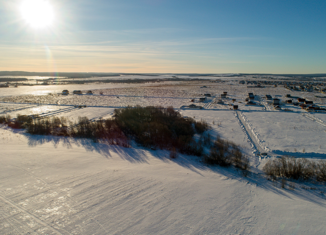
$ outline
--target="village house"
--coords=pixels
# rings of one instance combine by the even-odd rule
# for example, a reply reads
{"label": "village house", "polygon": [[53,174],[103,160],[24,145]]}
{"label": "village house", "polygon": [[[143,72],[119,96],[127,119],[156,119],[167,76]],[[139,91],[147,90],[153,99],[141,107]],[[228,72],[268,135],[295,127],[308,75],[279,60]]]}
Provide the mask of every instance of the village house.
{"label": "village house", "polygon": [[274,98],[273,101],[273,105],[280,105],[280,102],[281,100],[277,98]]}
{"label": "village house", "polygon": [[272,100],[272,96],[271,95],[267,95],[265,96],[267,100]]}

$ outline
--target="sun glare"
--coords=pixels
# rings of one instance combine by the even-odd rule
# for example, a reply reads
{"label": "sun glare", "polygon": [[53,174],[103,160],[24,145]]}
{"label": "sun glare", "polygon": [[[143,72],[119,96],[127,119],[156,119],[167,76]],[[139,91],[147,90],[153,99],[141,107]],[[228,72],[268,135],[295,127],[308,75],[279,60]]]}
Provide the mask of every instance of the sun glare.
{"label": "sun glare", "polygon": [[26,22],[27,24],[36,29],[38,29],[48,27],[53,23],[54,19],[54,14],[53,9],[51,5],[48,1],[44,0],[25,0],[22,4],[20,10],[23,18]]}

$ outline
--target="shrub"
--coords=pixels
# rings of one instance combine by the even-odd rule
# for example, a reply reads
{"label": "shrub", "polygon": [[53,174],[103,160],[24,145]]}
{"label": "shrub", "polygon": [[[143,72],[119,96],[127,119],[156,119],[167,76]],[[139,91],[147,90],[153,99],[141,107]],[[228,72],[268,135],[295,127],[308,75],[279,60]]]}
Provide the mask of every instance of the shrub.
{"label": "shrub", "polygon": [[133,139],[138,143],[146,147],[151,147],[165,149],[175,148],[182,153],[191,154],[199,156],[202,155],[203,149],[202,143],[194,141],[193,137],[195,133],[201,134],[208,129],[208,124],[202,121],[201,122],[197,122],[190,118],[183,118],[180,113],[176,111],[171,107],[166,108],[160,107],[151,107],[153,106],[143,107],[137,106],[135,107],[129,107],[122,109],[116,109],[114,112],[114,116],[117,124],[126,135]]}
{"label": "shrub", "polygon": [[5,115],[7,116],[0,116],[0,124],[8,124],[9,123],[11,119],[10,115]]}
{"label": "shrub", "polygon": [[283,157],[279,159],[269,160],[263,168],[263,172],[274,179],[280,177],[298,180],[299,179],[307,180],[311,179],[315,179],[319,181],[326,181],[326,162],[321,160],[317,164],[313,161],[305,159],[298,159],[291,157]]}
{"label": "shrub", "polygon": [[248,157],[244,156],[238,147],[232,147],[234,148],[232,152],[231,151],[232,155],[231,161],[233,165],[241,170],[245,171],[249,170],[250,166],[250,162]]}
{"label": "shrub", "polygon": [[175,148],[174,148],[170,151],[170,155],[169,155],[171,159],[173,159],[177,158],[177,153]]}
{"label": "shrub", "polygon": [[201,134],[210,128],[209,127],[209,126],[207,122],[203,120],[199,121],[201,122],[196,122],[195,125],[196,132]]}
{"label": "shrub", "polygon": [[211,148],[209,156],[205,156],[204,160],[207,164],[214,165],[218,165],[226,167],[232,165],[237,168],[243,171],[245,177],[246,175],[247,177],[250,166],[249,158],[243,155],[238,146],[231,142],[223,140],[222,139],[218,137],[214,143],[212,148]]}
{"label": "shrub", "polygon": [[223,149],[213,148],[215,147],[211,148],[210,153],[208,156],[205,156],[204,160],[207,164],[214,165],[218,165],[226,167],[231,165],[230,157],[229,159],[225,154],[224,150]]}
{"label": "shrub", "polygon": [[320,160],[317,165],[316,175],[316,179],[319,181],[326,182],[326,162],[321,160]]}
{"label": "shrub", "polygon": [[28,127],[31,123],[33,119],[31,116],[23,115],[18,115],[17,118],[12,120],[13,121],[8,122],[8,126],[15,129],[23,129]]}

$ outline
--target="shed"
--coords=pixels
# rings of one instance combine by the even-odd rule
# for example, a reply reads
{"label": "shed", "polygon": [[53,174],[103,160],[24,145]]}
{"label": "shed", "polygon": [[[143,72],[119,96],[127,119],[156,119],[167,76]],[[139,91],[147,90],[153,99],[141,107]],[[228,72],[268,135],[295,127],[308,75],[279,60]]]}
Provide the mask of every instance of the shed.
{"label": "shed", "polygon": [[273,101],[273,105],[280,105],[280,99],[276,98],[274,98]]}
{"label": "shed", "polygon": [[292,104],[292,100],[290,99],[286,101],[288,104]]}
{"label": "shed", "polygon": [[81,90],[75,90],[74,89],[73,94],[78,94],[78,95],[82,94]]}
{"label": "shed", "polygon": [[238,105],[233,105],[233,109],[236,110],[238,110]]}
{"label": "shed", "polygon": [[265,96],[267,100],[272,100],[272,96],[271,95],[267,95]]}
{"label": "shed", "polygon": [[308,105],[309,104],[313,104],[313,101],[310,101],[306,100],[305,99],[304,104]]}
{"label": "shed", "polygon": [[63,90],[62,93],[62,95],[68,95],[69,93],[69,91],[67,90]]}

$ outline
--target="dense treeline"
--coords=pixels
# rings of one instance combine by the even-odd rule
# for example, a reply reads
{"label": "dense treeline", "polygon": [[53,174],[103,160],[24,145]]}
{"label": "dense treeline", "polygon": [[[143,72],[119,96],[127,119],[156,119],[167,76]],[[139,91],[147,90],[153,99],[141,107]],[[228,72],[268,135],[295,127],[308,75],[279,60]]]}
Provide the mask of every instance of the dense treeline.
{"label": "dense treeline", "polygon": [[[226,166],[232,165],[244,171],[249,170],[249,159],[243,156],[238,146],[233,143],[217,138],[214,142],[207,131],[211,127],[204,121],[197,121],[188,117],[182,117],[180,113],[176,111],[171,107],[166,108],[160,107],[129,107],[115,110],[114,115],[112,119],[92,121],[85,117],[79,117],[77,122],[72,122],[62,117],[47,117],[18,115],[16,119],[11,119],[9,115],[0,117],[0,123],[4,123],[13,128],[20,129],[26,129],[27,133],[39,135],[67,136],[81,138],[89,138],[95,141],[105,141],[111,144],[129,147],[131,139],[145,147],[155,149],[157,148],[171,151],[171,158],[177,157],[177,152],[202,157],[204,162],[208,164]],[[205,154],[210,148],[210,155]]]}
{"label": "dense treeline", "polygon": [[176,148],[179,152],[201,156],[203,148],[199,140],[197,143],[193,138],[195,134],[201,134],[209,128],[208,124],[203,121],[197,122],[190,118],[183,118],[180,113],[175,111],[172,107],[167,108],[157,107],[127,107],[127,108],[115,110],[114,116],[118,125],[123,131],[127,135],[143,146],[165,149],[171,149]]}

